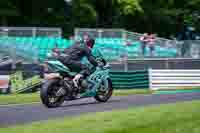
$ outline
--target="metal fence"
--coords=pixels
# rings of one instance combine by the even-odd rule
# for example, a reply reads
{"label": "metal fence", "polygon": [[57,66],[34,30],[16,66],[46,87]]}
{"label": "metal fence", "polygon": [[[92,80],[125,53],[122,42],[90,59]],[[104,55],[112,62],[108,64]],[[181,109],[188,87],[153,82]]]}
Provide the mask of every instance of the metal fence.
{"label": "metal fence", "polygon": [[[139,38],[143,36],[143,34],[139,33],[132,32],[126,31],[124,31],[125,40],[126,39],[134,41],[139,40]],[[172,40],[164,38],[156,37],[156,39],[155,44],[161,46],[165,47],[171,44],[173,44],[177,42],[174,40]]]}
{"label": "metal fence", "polygon": [[[75,37],[82,37],[84,33],[88,33],[96,38],[119,38],[121,39],[119,48],[116,44],[116,47],[107,47],[101,50],[104,54],[105,56],[109,56],[111,64],[122,64],[123,68],[124,71],[128,71],[130,67],[128,67],[129,65],[130,60],[135,60],[154,59],[159,58],[160,60],[164,60],[169,57],[165,56],[161,57],[155,54],[150,56],[148,54],[147,56],[142,54],[141,46],[137,47],[136,53],[137,52],[138,52],[136,56],[134,52],[129,46],[125,45],[128,41],[134,42],[138,41],[139,43],[139,39],[142,35],[142,34],[131,32],[121,29],[88,29],[76,28],[75,31]],[[17,42],[9,38],[10,37],[39,37],[43,36],[50,37],[60,37],[62,33],[61,29],[57,28],[40,28],[10,27],[0,27],[0,37],[7,37],[8,38],[3,40],[5,41],[0,41],[0,57],[1,59],[1,56],[10,56],[14,59],[16,60],[21,59],[26,60],[26,57],[22,57],[21,54],[28,50],[27,49],[20,48],[20,51],[16,50],[16,46],[20,45],[22,44],[16,44]],[[198,40],[183,41],[181,42],[174,40],[170,40],[158,37],[156,40],[155,46],[159,46],[162,51],[162,49],[169,50],[167,49],[172,49],[176,50],[176,54],[175,56],[169,58],[177,59],[175,58],[181,58],[200,59],[200,41]],[[32,60],[34,61],[28,59],[27,62],[32,62],[37,61],[38,54],[34,44],[30,44],[30,50],[28,46],[29,51],[31,52],[27,56],[36,57]],[[112,58],[112,55],[116,55],[117,53],[117,58]],[[131,56],[129,55],[132,54]]]}
{"label": "metal fence", "polygon": [[[126,40],[133,40],[131,41],[139,40],[140,37],[144,35],[143,34],[134,32],[132,32],[122,29],[98,29],[82,28],[75,28],[74,33],[76,38],[77,37],[83,36],[84,33],[86,33],[96,38],[98,37],[99,38],[120,38]],[[156,43],[164,45],[166,42],[173,41],[168,39],[157,37],[156,42]]]}
{"label": "metal fence", "polygon": [[76,38],[84,36],[82,35],[86,33],[88,34],[95,38],[124,38],[125,36],[124,37],[125,33],[124,34],[125,30],[121,29],[97,29],[81,28],[75,28],[74,33]]}
{"label": "metal fence", "polygon": [[0,36],[18,37],[39,37],[43,36],[56,37],[61,37],[62,35],[62,30],[59,28],[52,28],[36,27],[0,27]]}
{"label": "metal fence", "polygon": [[[24,43],[22,42],[24,38],[25,39],[27,40],[27,39],[31,40],[31,38],[44,37],[51,37],[60,38],[62,35],[62,29],[60,28],[53,28],[35,27],[0,27],[0,59],[5,57],[6,56],[13,60],[13,63],[19,60],[30,63],[37,62],[38,60],[39,54],[36,46],[33,41],[27,41]],[[21,42],[17,41],[18,40],[20,36]],[[29,43],[31,44],[26,44]]]}
{"label": "metal fence", "polygon": [[[172,49],[176,50],[176,55],[172,57],[177,58],[181,58],[179,57],[186,58],[200,58],[200,40],[185,40],[183,41],[171,40],[163,38],[157,37],[155,42],[154,45],[155,47],[159,47],[158,46],[162,49],[164,49],[169,50],[167,49]],[[139,39],[143,34],[131,32],[121,29],[94,29],[80,28],[76,28],[75,31],[75,37],[82,37],[84,33],[87,33],[91,35],[96,38],[118,38],[122,39],[122,45],[126,44],[128,40],[129,41],[134,42],[138,41],[139,43]],[[155,54],[156,55],[151,55],[151,57],[145,57],[148,58],[155,58],[159,57]],[[137,57],[132,57],[129,59],[135,58],[139,58]],[[144,57],[146,55],[141,55],[141,57]]]}
{"label": "metal fence", "polygon": [[[98,29],[76,28],[75,31],[75,37],[82,37],[84,33],[87,33],[92,36],[98,38],[120,38],[122,41],[123,49],[114,49],[110,48],[102,49],[102,51],[106,51],[107,50],[107,53],[111,53],[113,50],[117,51],[118,55],[118,59],[117,60],[113,60],[112,59],[111,64],[113,64],[113,69],[128,71],[130,70],[134,70],[134,68],[138,69],[143,68],[145,69],[145,66],[151,67],[151,65],[148,65],[150,60],[150,62],[154,62],[155,59],[157,63],[158,62],[163,62],[164,66],[160,68],[163,68],[168,67],[164,64],[169,64],[171,65],[170,61],[173,60],[174,64],[178,64],[176,68],[180,68],[180,62],[184,62],[185,60],[189,60],[194,61],[191,59],[195,59],[195,62],[199,62],[198,59],[200,59],[200,40],[185,40],[183,41],[171,40],[163,38],[157,37],[155,42],[153,46],[157,48],[157,51],[159,48],[159,55],[158,53],[154,53],[151,55],[144,55],[142,52],[142,47],[137,47],[137,51],[142,53],[136,56],[130,56],[129,54],[134,52],[130,51],[131,47],[124,45],[128,42],[140,42],[139,39],[143,34],[131,32],[127,31],[123,29]],[[175,51],[175,55],[174,53],[173,56],[169,57],[165,53],[165,51],[171,51],[169,50]],[[142,65],[139,65],[140,67],[132,67],[133,61],[137,64],[141,64],[140,61],[143,61]],[[181,68],[192,68],[192,67],[190,62],[189,66],[187,65]],[[156,65],[159,66],[159,63]]]}

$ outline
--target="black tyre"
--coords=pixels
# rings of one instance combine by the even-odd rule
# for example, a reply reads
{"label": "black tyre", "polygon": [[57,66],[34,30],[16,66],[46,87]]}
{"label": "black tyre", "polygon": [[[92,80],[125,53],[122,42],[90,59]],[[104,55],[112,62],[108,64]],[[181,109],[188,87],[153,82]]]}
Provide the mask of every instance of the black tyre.
{"label": "black tyre", "polygon": [[[111,79],[107,79],[108,84],[108,88],[103,89],[99,89],[99,91],[98,91],[96,96],[94,98],[99,102],[106,102],[111,98],[113,91],[112,83]],[[102,85],[103,87],[103,82]]]}
{"label": "black tyre", "polygon": [[42,102],[46,107],[51,108],[55,108],[61,106],[65,100],[65,97],[63,96],[58,97],[57,98],[56,93],[60,87],[59,83],[59,79],[51,79],[53,80],[48,80],[47,82],[43,84],[41,89],[40,92],[40,97]]}

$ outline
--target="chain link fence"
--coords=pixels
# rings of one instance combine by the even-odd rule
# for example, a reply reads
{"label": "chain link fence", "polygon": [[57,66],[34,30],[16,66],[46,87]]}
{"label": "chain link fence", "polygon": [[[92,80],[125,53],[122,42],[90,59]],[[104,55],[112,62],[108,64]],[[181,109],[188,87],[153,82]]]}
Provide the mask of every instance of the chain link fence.
{"label": "chain link fence", "polygon": [[[123,40],[124,42],[122,43],[126,43],[126,41],[139,41],[139,38],[144,35],[143,34],[132,32],[127,31],[123,29],[97,29],[81,28],[76,28],[74,32],[75,32],[75,37],[78,37],[76,38],[82,37],[85,33],[90,35],[95,38],[118,38]],[[176,41],[163,38],[157,37],[156,40],[155,44],[163,47],[172,47],[176,48],[177,47],[173,44],[176,44]]]}
{"label": "chain link fence", "polygon": [[[158,49],[162,49],[159,51],[161,51],[164,49],[168,50],[172,49],[176,51],[176,55],[173,56],[173,58],[181,58],[179,57],[186,58],[200,58],[200,40],[187,40],[181,41],[173,40],[157,37],[154,43],[155,48],[156,47],[158,47]],[[110,38],[115,39],[117,38],[121,40],[121,46],[126,47],[126,44],[129,40],[131,43],[136,42],[140,42],[139,38],[144,35],[143,34],[131,32],[121,29],[92,29],[80,28],[76,28],[75,31],[75,37],[82,37],[84,33],[86,33],[96,38],[100,38],[101,39],[105,38],[109,39]],[[156,55],[151,56],[151,58],[161,58],[160,56],[155,54]],[[144,57],[143,55],[140,56]]]}
{"label": "chain link fence", "polygon": [[39,59],[38,46],[39,44],[35,44],[34,41],[42,37],[47,37],[60,38],[62,35],[62,30],[59,28],[54,28],[34,27],[0,27],[0,59],[4,58],[6,56],[13,60],[13,63],[19,60],[29,63],[38,62]]}
{"label": "chain link fence", "polygon": [[18,37],[40,37],[44,36],[53,37],[61,37],[62,35],[62,30],[59,28],[52,28],[36,27],[0,27],[0,36]]}
{"label": "chain link fence", "polygon": [[[166,39],[157,37],[154,45],[157,53],[153,55],[143,55],[141,45],[139,39],[143,34],[136,33],[127,31],[123,29],[95,29],[79,28],[75,28],[75,38],[82,37],[86,32],[98,40],[95,41],[103,41],[103,43],[99,46],[104,55],[111,63],[116,64],[123,64],[125,70],[127,71],[128,65],[127,65],[130,60],[149,58],[158,58],[161,60],[164,58],[191,58],[200,59],[200,41],[196,40],[186,41],[179,41]],[[21,59],[26,60],[26,58],[21,56],[28,49],[30,50],[27,56],[34,57],[32,61],[29,59],[26,61],[32,62],[37,60],[38,55],[37,51],[38,51],[34,44],[26,44],[18,50],[18,46],[22,46],[16,40],[17,36],[22,38],[27,37],[61,37],[62,32],[60,28],[43,28],[37,27],[39,28],[25,27],[0,27],[0,59],[5,56],[10,56],[11,58],[16,60]],[[169,50],[175,53],[170,57],[166,54]],[[132,43],[130,46],[125,44],[130,41]],[[147,46],[147,51],[149,50]]]}
{"label": "chain link fence", "polygon": [[75,37],[80,38],[78,37],[82,37],[84,34],[88,34],[95,38],[123,38],[124,34],[124,30],[122,29],[96,29],[80,28],[76,28],[74,31]]}
{"label": "chain link fence", "polygon": [[[117,38],[121,40],[120,45],[118,44],[111,44],[110,48],[106,47],[102,47],[101,51],[106,51],[104,55],[106,55],[110,53],[114,53],[114,51],[118,54],[118,58],[114,60],[114,59],[110,61],[112,63],[116,65],[116,64],[120,64],[124,71],[128,71],[129,66],[128,68],[129,63],[127,62],[134,62],[134,60],[138,62],[138,60],[151,59],[165,60],[168,59],[175,59],[175,61],[177,57],[179,63],[181,58],[182,59],[200,59],[200,41],[198,40],[187,40],[181,41],[165,39],[165,38],[156,37],[156,40],[153,45],[154,47],[154,53],[151,55],[145,55],[141,52],[142,50],[142,42],[140,42],[140,37],[144,35],[143,34],[131,32],[127,31],[123,29],[94,29],[80,28],[76,28],[75,31],[75,38],[82,37],[84,33],[86,33],[96,38],[103,40],[106,38],[109,40],[109,39],[113,39],[113,40]],[[139,56],[137,55],[130,56],[129,54],[138,52],[139,51],[140,52]],[[137,52],[135,52],[133,47],[131,46],[134,45],[138,45],[136,44],[140,43],[139,47],[135,47],[136,51]],[[132,44],[131,45],[126,45],[128,42]],[[147,51],[150,49],[148,45],[147,47]]]}

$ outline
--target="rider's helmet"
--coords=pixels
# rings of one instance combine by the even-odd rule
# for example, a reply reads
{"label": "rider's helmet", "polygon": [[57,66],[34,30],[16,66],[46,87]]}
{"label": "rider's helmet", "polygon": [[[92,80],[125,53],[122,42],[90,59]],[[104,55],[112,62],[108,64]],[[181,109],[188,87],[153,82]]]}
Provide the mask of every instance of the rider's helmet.
{"label": "rider's helmet", "polygon": [[92,48],[93,48],[93,47],[95,43],[95,41],[89,34],[85,33],[83,36],[83,42],[87,47]]}
{"label": "rider's helmet", "polygon": [[92,49],[94,47],[95,41],[93,38],[91,38],[87,40],[86,43],[87,47],[91,48]]}

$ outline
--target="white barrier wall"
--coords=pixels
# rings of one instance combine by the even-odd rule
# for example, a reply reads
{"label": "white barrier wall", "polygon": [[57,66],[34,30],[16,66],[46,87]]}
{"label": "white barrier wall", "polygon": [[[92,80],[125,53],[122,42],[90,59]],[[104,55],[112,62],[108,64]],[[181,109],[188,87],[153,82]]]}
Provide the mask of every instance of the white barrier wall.
{"label": "white barrier wall", "polygon": [[149,69],[149,75],[150,85],[150,89],[154,90],[163,89],[174,89],[186,87],[200,87],[200,70],[162,70],[157,70]]}

